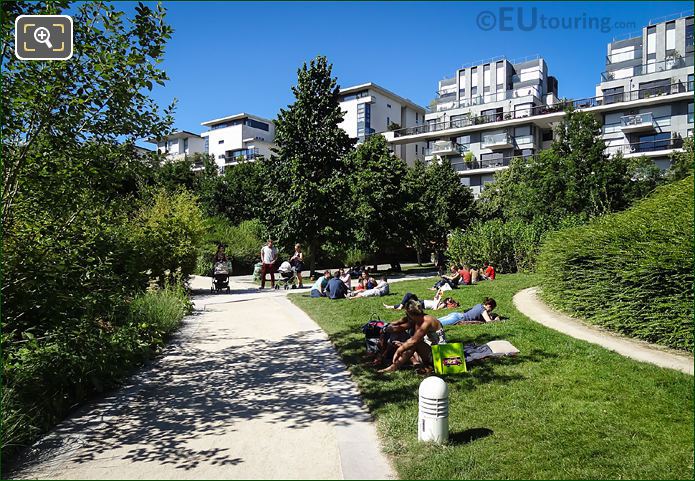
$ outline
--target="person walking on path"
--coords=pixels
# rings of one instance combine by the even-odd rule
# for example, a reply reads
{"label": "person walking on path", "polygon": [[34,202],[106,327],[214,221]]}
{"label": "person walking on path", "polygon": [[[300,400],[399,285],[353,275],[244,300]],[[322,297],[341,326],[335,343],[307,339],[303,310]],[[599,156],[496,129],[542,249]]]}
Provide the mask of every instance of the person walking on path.
{"label": "person walking on path", "polygon": [[274,288],[275,284],[274,271],[274,265],[277,259],[278,252],[276,247],[274,247],[272,239],[268,239],[267,243],[268,244],[261,249],[261,260],[262,264],[261,271],[261,289],[265,288],[266,274],[268,271],[270,274],[271,288]]}

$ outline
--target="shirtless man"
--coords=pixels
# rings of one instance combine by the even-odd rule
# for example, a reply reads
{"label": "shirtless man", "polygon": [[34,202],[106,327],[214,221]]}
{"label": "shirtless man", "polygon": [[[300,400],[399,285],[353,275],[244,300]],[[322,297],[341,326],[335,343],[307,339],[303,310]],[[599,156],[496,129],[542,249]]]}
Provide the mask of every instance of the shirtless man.
{"label": "shirtless man", "polygon": [[405,305],[406,317],[399,321],[389,325],[389,331],[394,332],[406,331],[410,326],[415,331],[411,337],[400,345],[394,354],[392,365],[378,372],[392,372],[398,369],[413,357],[417,353],[426,369],[432,364],[432,357],[431,344],[442,344],[446,342],[443,328],[438,319],[430,315],[425,314],[419,302],[411,298]]}

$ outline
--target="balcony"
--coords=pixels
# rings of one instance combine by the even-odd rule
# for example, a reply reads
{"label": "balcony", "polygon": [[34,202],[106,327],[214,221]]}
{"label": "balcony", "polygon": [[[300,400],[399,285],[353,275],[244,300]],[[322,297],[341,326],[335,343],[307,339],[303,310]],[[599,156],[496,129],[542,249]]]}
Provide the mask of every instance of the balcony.
{"label": "balcony", "polygon": [[495,159],[479,160],[475,160],[468,162],[460,162],[452,163],[453,168],[458,172],[485,169],[491,169],[495,168],[508,167],[514,158],[518,158],[527,159],[533,156],[531,155],[527,155],[525,156],[507,156]]}
{"label": "balcony", "polygon": [[642,142],[638,142],[608,146],[605,151],[606,155],[612,156],[620,153],[624,155],[636,156],[645,154],[682,148],[683,144],[683,139],[679,138],[673,138],[669,139],[664,139]]}
{"label": "balcony", "polygon": [[251,149],[246,149],[242,151],[232,153],[231,155],[224,155],[225,165],[234,164],[241,162],[254,160],[260,156],[259,152],[257,148],[253,148]]}
{"label": "balcony", "polygon": [[449,141],[435,141],[432,147],[428,149],[425,149],[425,156],[440,155],[459,155],[464,152],[468,150],[467,146],[462,145],[455,142]]}
{"label": "balcony", "polygon": [[431,121],[426,124],[401,129],[393,131],[394,138],[423,134],[462,128],[470,126],[524,118],[528,118],[562,111],[568,108],[579,110],[642,99],[656,95],[674,95],[693,91],[693,82],[680,82],[660,87],[656,87],[581,99],[571,100],[566,100],[550,105],[540,105],[515,112],[507,112],[503,114],[468,116],[462,119],[438,121]]}
{"label": "balcony", "polygon": [[653,62],[645,64],[637,65],[633,67],[627,67],[632,69],[632,74],[622,74],[618,77],[616,77],[615,73],[623,69],[602,72],[601,77],[601,82],[607,82],[619,78],[626,78],[644,75],[652,73],[672,70],[687,67],[692,67],[694,63],[692,55],[685,57],[676,57],[657,62]]}
{"label": "balcony", "polygon": [[531,102],[534,99],[540,102],[540,98],[538,92],[520,96],[517,90],[507,90],[503,92],[489,93],[459,100],[455,100],[455,96],[439,96],[430,107],[425,108],[429,112],[441,112],[461,108],[465,108],[492,103],[513,99],[530,97]]}
{"label": "balcony", "polygon": [[629,115],[621,117],[621,130],[626,133],[634,132],[651,131],[655,130],[656,125],[651,112],[641,114]]}
{"label": "balcony", "polygon": [[498,133],[500,134],[488,135],[484,136],[481,143],[481,148],[485,148],[493,150],[499,150],[511,148],[515,145],[512,137],[507,133]]}

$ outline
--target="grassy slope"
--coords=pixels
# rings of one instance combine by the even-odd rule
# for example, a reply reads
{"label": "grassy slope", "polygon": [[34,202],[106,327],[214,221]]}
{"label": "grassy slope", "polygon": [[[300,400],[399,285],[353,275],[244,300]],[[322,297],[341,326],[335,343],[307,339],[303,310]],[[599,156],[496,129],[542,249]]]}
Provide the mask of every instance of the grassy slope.
{"label": "grassy slope", "polygon": [[[656,479],[693,478],[693,378],[684,374],[633,361],[594,345],[575,340],[532,322],[513,308],[512,295],[521,289],[536,284],[536,279],[528,274],[499,276],[498,280],[460,289],[452,294],[465,306],[471,306],[489,295],[498,301],[497,312],[510,318],[504,323],[450,327],[446,330],[450,341],[483,343],[493,339],[507,339],[522,351],[518,357],[493,360],[471,366],[469,374],[448,378],[450,393],[450,446],[434,446],[416,443],[417,389],[422,378],[411,371],[403,371],[387,376],[379,375],[365,363],[361,326],[374,311],[387,320],[397,319],[398,313],[383,309],[380,302],[396,303],[408,289],[425,299],[433,294],[426,290],[433,281],[409,281],[392,285],[394,295],[385,298],[336,301],[309,298],[300,294],[289,297],[322,326],[340,351],[377,422],[387,453],[391,455],[401,478],[438,479],[531,478],[649,478]],[[493,431],[490,435],[469,440],[484,431],[479,428]]]}

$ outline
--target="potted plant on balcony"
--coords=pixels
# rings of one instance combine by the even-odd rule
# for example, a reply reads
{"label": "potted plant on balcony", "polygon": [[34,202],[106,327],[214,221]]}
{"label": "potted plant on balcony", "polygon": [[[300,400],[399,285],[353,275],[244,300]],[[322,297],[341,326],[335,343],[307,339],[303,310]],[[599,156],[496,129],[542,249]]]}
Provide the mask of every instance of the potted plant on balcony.
{"label": "potted plant on balcony", "polygon": [[464,154],[463,159],[466,165],[470,166],[470,164],[472,164],[475,159],[473,153],[470,151],[466,151]]}
{"label": "potted plant on balcony", "polygon": [[387,130],[392,131],[398,130],[401,128],[400,124],[399,124],[395,122],[392,122],[387,126]]}

